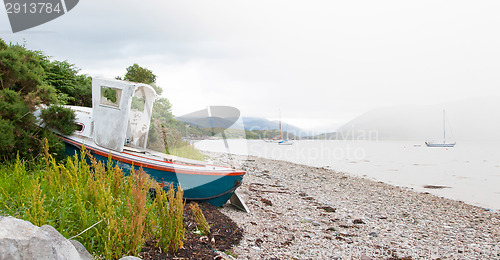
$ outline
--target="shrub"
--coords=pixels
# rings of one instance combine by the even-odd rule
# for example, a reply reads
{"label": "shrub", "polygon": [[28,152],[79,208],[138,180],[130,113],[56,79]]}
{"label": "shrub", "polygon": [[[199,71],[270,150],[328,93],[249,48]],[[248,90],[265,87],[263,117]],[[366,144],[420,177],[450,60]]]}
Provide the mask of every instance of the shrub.
{"label": "shrub", "polygon": [[66,108],[62,106],[57,105],[53,105],[46,108],[41,111],[41,117],[46,126],[47,127],[58,131],[65,135],[71,135],[75,130],[76,132],[77,127],[74,121],[76,117],[74,111],[69,108]]}
{"label": "shrub", "polygon": [[5,161],[15,159],[17,153],[22,158],[32,158],[42,152],[43,142],[44,137],[48,138],[51,149],[51,153],[55,153],[62,154],[62,143],[52,134],[44,131],[35,125],[36,119],[31,113],[27,103],[25,103],[21,94],[9,89],[0,89],[0,158]]}
{"label": "shrub", "polygon": [[[24,45],[14,44],[7,45],[4,41],[0,39],[0,144],[0,159],[7,160],[11,160],[15,159],[17,153],[21,158],[30,159],[35,157],[42,151],[43,141],[43,137],[48,135],[35,124],[36,118],[31,114],[35,109],[37,105],[44,104],[55,104],[59,102],[56,89],[51,85],[44,81],[46,75],[44,69],[44,64],[50,63],[49,59],[43,53],[26,49]],[[51,152],[56,153],[62,152],[54,149],[62,147],[59,145],[55,145],[56,139],[52,138],[48,138],[51,143]]]}
{"label": "shrub", "polygon": [[179,185],[177,188],[177,192],[170,184],[167,193],[157,184],[156,190],[155,209],[158,213],[158,235],[159,238],[157,246],[166,251],[177,252],[183,245],[185,230],[183,226],[183,211],[184,207],[183,192]]}
{"label": "shrub", "polygon": [[210,235],[210,227],[202,211],[199,207],[197,203],[191,203],[190,208],[195,218],[197,225],[198,229],[201,233],[201,234],[206,236]]}

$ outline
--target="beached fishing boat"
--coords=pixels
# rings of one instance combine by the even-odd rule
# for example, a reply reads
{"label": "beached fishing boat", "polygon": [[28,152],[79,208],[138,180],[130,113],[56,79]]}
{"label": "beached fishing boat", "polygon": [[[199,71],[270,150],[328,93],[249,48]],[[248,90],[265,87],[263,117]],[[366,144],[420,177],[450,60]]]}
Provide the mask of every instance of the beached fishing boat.
{"label": "beached fishing boat", "polygon": [[426,146],[429,147],[454,147],[456,143],[447,143],[446,140],[446,129],[445,110],[443,110],[443,142],[425,142]]}
{"label": "beached fishing boat", "polygon": [[196,201],[207,202],[216,206],[221,206],[229,200],[243,204],[234,191],[241,185],[245,171],[236,170],[229,167],[212,165],[205,162],[178,157],[146,149],[153,105],[156,95],[155,90],[149,85],[116,80],[92,78],[92,108],[85,107],[69,106],[76,114],[76,123],[80,128],[70,136],[60,136],[66,146],[66,154],[71,155],[81,152],[82,146],[93,154],[96,159],[106,163],[109,158],[126,172],[140,167],[155,180],[163,184],[180,185],[184,192],[185,199]]}

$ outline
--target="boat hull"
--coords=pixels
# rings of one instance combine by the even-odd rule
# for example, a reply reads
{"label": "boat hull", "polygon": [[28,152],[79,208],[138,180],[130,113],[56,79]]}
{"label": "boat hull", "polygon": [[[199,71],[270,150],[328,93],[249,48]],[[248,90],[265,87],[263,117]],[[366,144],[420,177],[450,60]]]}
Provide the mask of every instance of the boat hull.
{"label": "boat hull", "polygon": [[[85,144],[85,149],[89,151],[97,161],[107,164],[109,159],[123,170],[125,174],[129,174],[132,168],[138,169],[140,167],[153,179],[158,182],[163,184],[167,184],[164,189],[168,188],[168,184],[172,184],[175,187],[180,186],[184,192],[184,199],[192,201],[207,202],[215,206],[221,206],[225,204],[241,184],[245,172],[241,171],[235,171],[228,168],[224,171],[211,171],[205,167],[196,166],[188,167],[185,165],[180,165],[183,167],[176,167],[175,163],[157,161],[157,162],[148,161],[140,157],[134,158],[128,155]],[[64,141],[66,148],[66,154],[70,156],[81,153],[82,143],[66,138],[60,138]]]}
{"label": "boat hull", "polygon": [[427,147],[454,147],[455,145],[455,143],[426,143],[428,142],[425,143]]}

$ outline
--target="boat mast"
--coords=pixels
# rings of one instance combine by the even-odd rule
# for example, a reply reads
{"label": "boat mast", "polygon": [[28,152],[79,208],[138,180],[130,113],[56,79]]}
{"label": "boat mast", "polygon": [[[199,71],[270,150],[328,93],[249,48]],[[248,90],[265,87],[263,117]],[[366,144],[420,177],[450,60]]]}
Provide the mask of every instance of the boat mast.
{"label": "boat mast", "polygon": [[443,143],[446,143],[446,137],[445,122],[445,111],[443,108]]}
{"label": "boat mast", "polygon": [[279,140],[280,139],[281,141],[282,137],[281,122],[281,111],[279,111],[279,124],[280,136]]}

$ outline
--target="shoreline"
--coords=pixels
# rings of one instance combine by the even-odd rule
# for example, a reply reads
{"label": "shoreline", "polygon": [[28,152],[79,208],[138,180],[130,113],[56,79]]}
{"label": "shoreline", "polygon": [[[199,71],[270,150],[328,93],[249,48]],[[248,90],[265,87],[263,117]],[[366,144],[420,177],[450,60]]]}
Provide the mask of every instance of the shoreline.
{"label": "shoreline", "polygon": [[220,211],[235,221],[244,231],[243,240],[233,250],[240,258],[253,259],[265,258],[298,259],[315,259],[319,258],[342,259],[348,258],[361,259],[421,259],[450,259],[473,258],[500,259],[500,214],[480,207],[426,193],[416,192],[409,188],[400,187],[324,168],[315,167],[251,156],[232,155],[203,151],[217,163],[222,163],[247,171],[242,184],[237,191],[245,201],[251,213],[241,212],[226,204]]}

